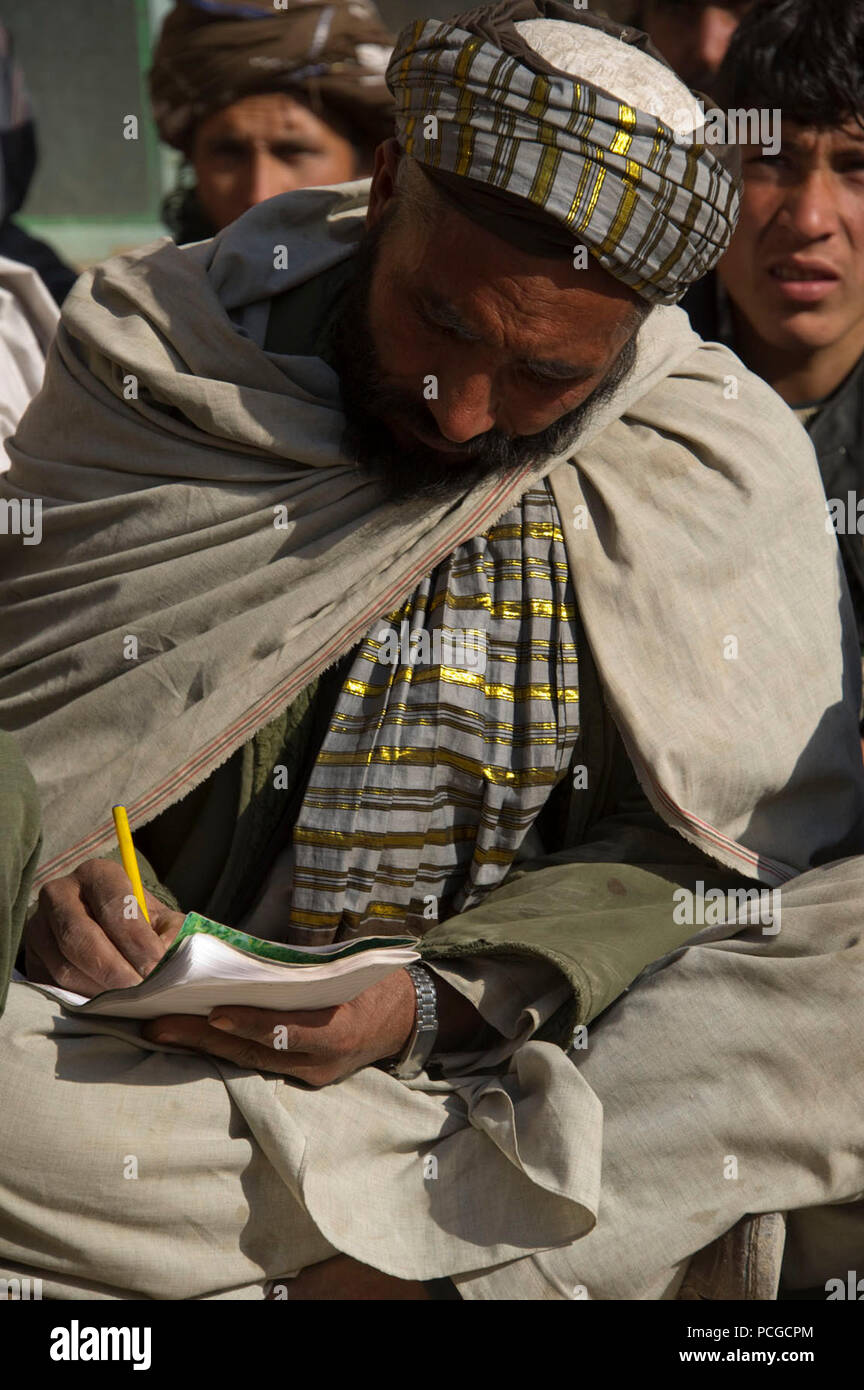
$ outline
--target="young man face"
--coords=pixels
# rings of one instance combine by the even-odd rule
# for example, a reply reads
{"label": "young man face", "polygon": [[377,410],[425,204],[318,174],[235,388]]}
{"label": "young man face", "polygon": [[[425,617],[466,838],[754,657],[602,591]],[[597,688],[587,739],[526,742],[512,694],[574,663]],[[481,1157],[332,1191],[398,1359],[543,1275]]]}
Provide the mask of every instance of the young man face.
{"label": "young man face", "polygon": [[775,156],[763,156],[759,147],[747,146],[742,149],[744,186],[740,220],[730,247],[718,266],[718,273],[736,311],[736,325],[768,347],[794,356],[830,349],[848,360],[848,370],[864,350],[864,131],[854,122],[823,130],[783,121],[780,151]]}
{"label": "young man face", "polygon": [[252,207],[268,198],[299,188],[336,183],[361,176],[357,153],[347,138],[305,106],[282,92],[248,96],[206,118],[196,130],[191,157],[196,176],[198,198],[203,210],[218,231]]}

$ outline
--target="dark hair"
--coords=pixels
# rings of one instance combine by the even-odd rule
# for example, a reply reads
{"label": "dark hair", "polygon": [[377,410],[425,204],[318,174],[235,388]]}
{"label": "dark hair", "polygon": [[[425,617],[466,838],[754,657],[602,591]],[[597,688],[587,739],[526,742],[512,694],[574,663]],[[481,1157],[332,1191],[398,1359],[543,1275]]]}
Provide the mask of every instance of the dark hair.
{"label": "dark hair", "polygon": [[864,126],[864,4],[858,0],[758,0],[736,30],[714,85],[719,104],[727,109],[744,107],[779,108],[784,117],[798,124],[823,128],[840,126],[855,118]]}

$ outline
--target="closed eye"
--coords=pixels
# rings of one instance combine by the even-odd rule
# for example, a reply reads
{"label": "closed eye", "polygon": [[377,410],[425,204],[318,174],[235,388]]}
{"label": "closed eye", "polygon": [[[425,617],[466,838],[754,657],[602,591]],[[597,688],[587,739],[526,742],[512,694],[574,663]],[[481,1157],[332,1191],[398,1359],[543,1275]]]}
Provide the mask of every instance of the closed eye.
{"label": "closed eye", "polygon": [[[413,297],[415,312],[426,328],[450,340],[465,343],[477,343],[483,341],[482,337],[460,322],[455,313],[446,305],[429,304],[420,294]],[[595,373],[590,369],[576,369],[565,363],[523,362],[515,366],[515,372],[534,386],[571,389],[589,380]]]}
{"label": "closed eye", "polygon": [[458,321],[455,316],[443,308],[437,308],[429,304],[420,297],[416,297],[414,303],[415,311],[426,326],[451,339],[466,342],[482,342],[480,335],[476,334]]}
{"label": "closed eye", "polygon": [[450,324],[440,323],[426,313],[422,313],[421,317],[427,328],[431,329],[449,339],[464,342],[479,342],[477,336],[462,328]]}
{"label": "closed eye", "polygon": [[590,379],[592,372],[584,370],[567,372],[558,372],[525,364],[518,369],[521,375],[530,381],[540,385],[552,387],[574,387],[581,384]]}

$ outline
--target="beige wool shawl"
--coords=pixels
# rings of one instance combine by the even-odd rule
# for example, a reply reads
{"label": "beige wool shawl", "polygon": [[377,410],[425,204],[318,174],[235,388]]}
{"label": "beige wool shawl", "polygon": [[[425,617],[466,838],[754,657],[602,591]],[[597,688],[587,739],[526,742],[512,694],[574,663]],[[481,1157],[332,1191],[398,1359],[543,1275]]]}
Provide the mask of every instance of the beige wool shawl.
{"label": "beige wool shawl", "polygon": [[651,802],[668,823],[723,863],[774,885],[856,841],[864,794],[857,728],[859,670],[851,620],[812,447],[789,410],[724,347],[702,344],[678,309],[656,308],[640,331],[636,368],[567,454],[486,482],[449,501],[393,502],[342,454],[338,378],[320,358],[269,354],[235,326],[266,312],[267,301],[350,255],[363,228],[368,181],[283,195],[254,209],[210,242],[182,250],[165,240],[110,261],[83,276],[67,300],[42,391],[17,431],[0,497],[43,499],[42,544],[0,536],[0,727],[14,731],[40,787],[46,831],[40,880],[60,874],[112,844],[111,803],[126,803],[133,826],[145,823],[197,785],[396,605],[456,546],[487,528],[537,479],[549,475],[557,500],[580,611],[612,712]]}

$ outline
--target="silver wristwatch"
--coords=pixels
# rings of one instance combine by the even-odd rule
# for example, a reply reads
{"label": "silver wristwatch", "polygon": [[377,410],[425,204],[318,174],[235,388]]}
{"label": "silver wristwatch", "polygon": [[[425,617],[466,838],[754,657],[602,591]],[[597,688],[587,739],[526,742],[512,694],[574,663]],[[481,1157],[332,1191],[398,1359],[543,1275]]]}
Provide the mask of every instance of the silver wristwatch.
{"label": "silver wristwatch", "polygon": [[414,964],[406,968],[415,988],[417,999],[416,1021],[414,1029],[402,1057],[388,1065],[387,1070],[399,1079],[410,1080],[418,1076],[424,1068],[432,1052],[438,1032],[437,993],[434,978],[426,968],[419,964]]}

